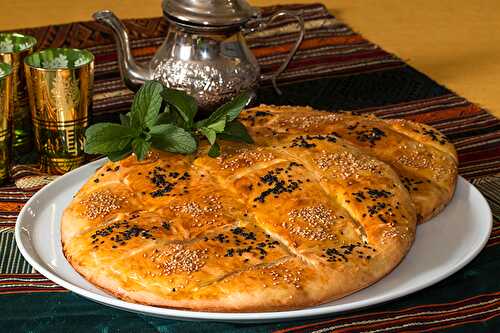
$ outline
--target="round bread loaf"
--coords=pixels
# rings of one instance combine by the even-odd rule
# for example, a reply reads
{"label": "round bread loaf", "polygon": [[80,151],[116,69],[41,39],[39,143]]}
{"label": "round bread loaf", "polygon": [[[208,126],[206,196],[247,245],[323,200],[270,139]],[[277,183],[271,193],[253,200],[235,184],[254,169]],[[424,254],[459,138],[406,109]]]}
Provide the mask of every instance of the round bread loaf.
{"label": "round bread loaf", "polygon": [[314,145],[313,134],[332,134],[349,142],[368,154],[389,164],[398,174],[405,187],[409,192],[417,210],[417,223],[423,223],[440,212],[452,198],[455,188],[458,171],[458,160],[454,146],[438,131],[430,126],[401,119],[394,119],[382,120],[371,115],[359,116],[347,112],[335,113],[315,110],[309,107],[261,105],[255,108],[245,110],[240,117],[256,140],[258,144],[268,144],[277,138],[284,135],[293,137],[297,140],[309,142]]}
{"label": "round bread loaf", "polygon": [[[441,197],[429,211],[418,207],[420,197],[412,194],[422,189],[434,196],[436,186],[447,198],[453,190],[444,188],[445,177],[433,173],[453,174],[453,168],[442,171],[430,162],[429,167],[414,168],[404,159],[421,152],[455,163],[451,146],[430,140],[420,131],[431,129],[404,122],[389,122],[350,115],[331,115],[307,109],[295,109],[292,117],[282,108],[262,106],[245,112],[240,118],[249,125],[256,144],[221,142],[223,154],[217,158],[207,157],[207,145],[202,143],[197,156],[186,156],[154,151],[141,163],[133,155],[117,163],[107,162],[88,180],[64,212],[61,226],[64,255],[76,270],[95,285],[125,300],[151,305],[205,311],[272,311],[304,307],[323,303],[348,295],[377,281],[394,269],[407,253],[414,239],[417,213],[427,219],[447,202]],[[415,180],[426,179],[415,185],[419,190],[408,192],[406,175]],[[404,158],[388,157],[396,151]],[[407,153],[404,147],[417,147]],[[389,147],[395,141],[400,148]]]}

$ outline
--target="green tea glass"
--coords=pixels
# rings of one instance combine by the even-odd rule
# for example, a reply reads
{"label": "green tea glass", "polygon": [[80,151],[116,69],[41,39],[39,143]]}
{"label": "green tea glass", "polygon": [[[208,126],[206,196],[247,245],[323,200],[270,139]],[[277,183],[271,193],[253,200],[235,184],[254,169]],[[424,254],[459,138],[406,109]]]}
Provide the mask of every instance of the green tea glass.
{"label": "green tea glass", "polygon": [[33,138],[31,118],[23,63],[25,57],[32,53],[37,41],[34,37],[29,36],[16,33],[0,33],[0,62],[6,63],[10,65],[12,69],[12,94],[11,105],[13,117],[13,123],[12,142],[14,154],[20,155],[31,151],[33,146]]}
{"label": "green tea glass", "polygon": [[12,100],[11,85],[12,69],[8,64],[0,63],[0,184],[4,182],[8,179],[11,156],[11,145],[12,123],[12,117],[11,98]]}
{"label": "green tea glass", "polygon": [[91,104],[94,66],[94,57],[89,51],[65,48],[57,48],[36,52],[25,58],[25,68],[32,119],[35,135],[35,142],[40,155],[40,160],[43,171],[53,174],[63,174],[81,165],[84,161],[84,146],[85,140],[84,133],[89,123],[89,109]]}

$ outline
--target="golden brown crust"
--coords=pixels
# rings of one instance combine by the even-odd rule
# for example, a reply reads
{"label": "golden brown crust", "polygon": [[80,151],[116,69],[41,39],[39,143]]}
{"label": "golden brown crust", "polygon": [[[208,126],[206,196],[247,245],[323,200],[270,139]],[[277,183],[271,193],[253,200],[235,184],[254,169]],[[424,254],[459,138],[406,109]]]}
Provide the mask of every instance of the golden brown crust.
{"label": "golden brown crust", "polygon": [[452,198],[456,184],[458,160],[454,146],[438,131],[430,126],[401,119],[382,120],[370,115],[358,116],[347,113],[334,113],[317,111],[309,107],[281,106],[277,107],[273,106],[261,105],[261,106],[246,110],[241,116],[242,120],[250,129],[252,134],[260,144],[272,144],[277,135],[294,135],[298,138],[305,134],[334,134],[361,149],[366,153],[389,164],[398,174],[405,187],[409,192],[417,209],[418,223],[423,223],[441,211]]}
{"label": "golden brown crust", "polygon": [[[223,154],[215,159],[206,156],[207,146],[202,144],[198,155],[190,157],[156,152],[140,163],[132,156],[117,163],[108,162],[85,184],[65,211],[62,220],[62,238],[64,255],[77,271],[94,284],[125,300],[152,305],[206,311],[272,311],[304,307],[331,301],[366,287],[389,273],[407,253],[414,239],[417,212],[405,185],[384,158],[376,158],[367,153],[373,148],[355,144],[348,135],[332,134],[328,125],[339,116],[323,114],[307,109],[298,110],[306,121],[301,126],[297,119],[286,119],[286,108],[269,111],[266,115],[251,118],[253,109],[242,116],[244,122],[255,122],[252,130],[257,145],[222,142]],[[328,124],[324,133],[310,116],[323,118]],[[442,150],[433,148],[431,153],[441,158]],[[416,142],[407,136],[404,145]],[[306,134],[298,135],[306,124]],[[365,118],[372,122],[380,121],[373,118]],[[289,122],[288,131],[282,126]]]}

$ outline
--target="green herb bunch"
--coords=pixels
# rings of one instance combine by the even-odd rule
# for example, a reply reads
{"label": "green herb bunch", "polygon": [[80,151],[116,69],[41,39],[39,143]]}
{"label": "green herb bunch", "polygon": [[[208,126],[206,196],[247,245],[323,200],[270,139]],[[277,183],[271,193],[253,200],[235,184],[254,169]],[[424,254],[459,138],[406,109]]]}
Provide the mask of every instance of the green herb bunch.
{"label": "green herb bunch", "polygon": [[173,153],[190,154],[194,153],[197,149],[199,139],[205,137],[211,145],[208,155],[212,157],[220,156],[220,147],[217,141],[221,139],[253,143],[252,139],[247,132],[245,126],[236,119],[242,110],[252,99],[253,93],[243,93],[220,107],[207,118],[194,122],[198,109],[197,103],[193,97],[182,91],[167,88],[157,81],[147,81],[139,90],[134,98],[131,111],[124,115],[120,115],[121,124],[113,123],[100,123],[90,126],[86,131],[86,143],[84,149],[87,154],[105,154],[112,161],[120,160],[134,152],[138,160],[143,160],[152,147]]}

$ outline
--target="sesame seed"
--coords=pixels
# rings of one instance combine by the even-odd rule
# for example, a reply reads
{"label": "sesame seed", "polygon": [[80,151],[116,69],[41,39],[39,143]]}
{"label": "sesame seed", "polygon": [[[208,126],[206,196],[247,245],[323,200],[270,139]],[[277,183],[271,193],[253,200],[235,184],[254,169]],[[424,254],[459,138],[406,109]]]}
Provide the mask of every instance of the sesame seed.
{"label": "sesame seed", "polygon": [[163,274],[168,275],[174,273],[183,272],[190,273],[198,271],[204,266],[208,258],[207,249],[199,250],[186,249],[182,244],[172,244],[174,245],[169,245],[165,248],[161,250],[156,249],[151,256],[152,261],[157,264],[162,271]]}
{"label": "sesame seed", "polygon": [[[307,207],[293,210],[288,213],[288,221],[283,223],[283,226],[289,230],[293,234],[312,240],[335,240],[336,238],[335,234],[330,231],[331,227],[336,224],[337,217],[332,210],[322,205],[316,205],[318,206]],[[305,222],[305,225],[301,225],[300,221]]]}
{"label": "sesame seed", "polygon": [[361,154],[354,154],[351,152],[346,151],[330,153],[322,151],[319,157],[314,160],[317,166],[322,169],[326,169],[335,168],[337,172],[332,173],[332,175],[337,176],[343,179],[347,179],[353,177],[358,178],[360,175],[360,171],[376,172],[380,167],[380,163],[367,155]]}
{"label": "sesame seed", "polygon": [[115,210],[121,208],[121,204],[127,202],[127,199],[123,196],[119,196],[113,193],[109,190],[105,190],[103,191],[97,191],[90,194],[87,198],[80,201],[80,203],[85,209],[83,214],[90,219],[95,219],[99,217],[103,217]]}

